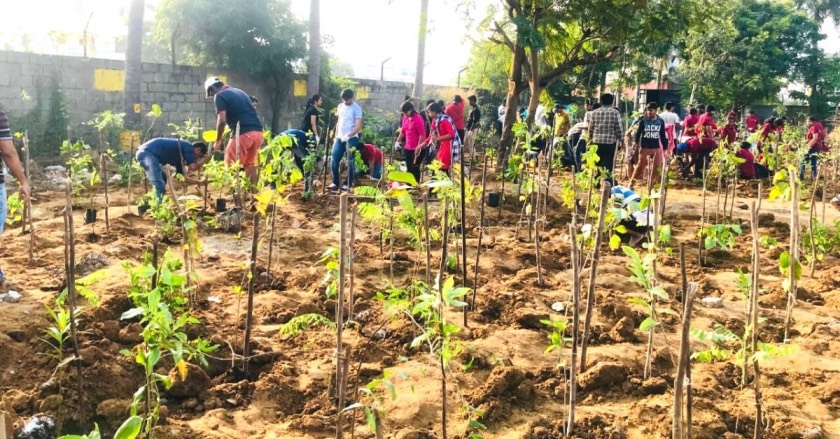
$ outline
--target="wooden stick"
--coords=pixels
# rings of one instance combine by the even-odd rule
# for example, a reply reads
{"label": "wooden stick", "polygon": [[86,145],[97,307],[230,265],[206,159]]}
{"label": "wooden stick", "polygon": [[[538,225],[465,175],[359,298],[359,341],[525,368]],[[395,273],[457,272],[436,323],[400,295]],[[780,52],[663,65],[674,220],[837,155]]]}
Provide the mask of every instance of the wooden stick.
{"label": "wooden stick", "polygon": [[[464,162],[464,157],[462,156],[459,163],[460,167],[460,223],[461,245],[462,280],[464,288],[468,287],[467,247],[466,244],[466,191],[465,186],[466,180]],[[463,310],[463,323],[464,327],[468,327],[468,319],[469,307],[464,305]]]}
{"label": "wooden stick", "polygon": [[352,321],[354,314],[355,288],[355,272],[354,267],[355,245],[355,231],[357,216],[357,210],[355,206],[350,210],[352,211],[350,225],[350,241],[348,245],[349,267],[349,284],[348,319]]}
{"label": "wooden stick", "polygon": [[818,185],[821,174],[822,168],[821,166],[818,168],[814,183],[809,209],[809,218],[808,229],[811,246],[811,252],[812,260],[810,266],[810,277],[814,279],[817,260],[816,253],[816,245],[814,241],[814,225],[816,221],[816,201]]}
{"label": "wooden stick", "polygon": [[276,204],[273,204],[272,209],[271,228],[269,236],[269,249],[267,265],[267,278],[271,279],[273,256],[273,246],[276,226],[277,208]]}
{"label": "wooden stick", "polygon": [[607,211],[607,205],[611,192],[611,186],[608,180],[601,180],[602,190],[602,197],[600,201],[598,226],[596,232],[595,246],[593,249],[593,258],[590,270],[590,274],[587,297],[587,302],[581,351],[581,360],[580,371],[586,371],[586,357],[588,341],[592,317],[594,313],[595,303],[595,288],[600,257],[600,248],[603,237],[603,228]]}
{"label": "wooden stick", "polygon": [[260,217],[259,213],[255,213],[253,224],[252,246],[251,247],[250,267],[251,277],[249,281],[247,310],[245,326],[245,332],[243,354],[243,371],[246,379],[248,379],[248,371],[250,351],[250,342],[253,319],[253,306],[255,290],[255,284],[257,276],[257,258],[259,235],[259,231]]}
{"label": "wooden stick", "polygon": [[[697,284],[688,285],[685,281],[685,269],[681,270],[683,280],[682,289],[684,299],[679,357],[677,368],[677,374],[674,383],[675,388],[673,409],[672,430],[672,438],[677,439],[683,438],[683,393],[687,366],[690,359],[690,342],[689,338],[690,332],[691,312],[695,295],[697,290]],[[685,244],[681,242],[680,249],[680,258],[684,262],[685,250]]]}
{"label": "wooden stick", "polygon": [[[344,291],[346,280],[347,237],[347,222],[348,196],[347,192],[343,192],[340,196],[340,222],[339,257],[339,273],[337,297],[335,311],[335,318],[337,331],[336,338],[336,374],[335,378],[336,388],[336,396],[340,395],[340,388],[342,365],[341,352],[343,352],[343,339],[342,341],[344,321],[343,318]],[[340,412],[344,407],[337,407]]]}
{"label": "wooden stick", "polygon": [[132,186],[132,162],[134,158],[134,137],[132,134],[130,141],[130,148],[128,160],[127,181],[128,179],[127,186],[126,203],[127,211],[131,212]]}
{"label": "wooden stick", "polygon": [[538,164],[535,178],[537,186],[537,191],[535,207],[531,210],[535,212],[533,225],[534,229],[535,254],[537,271],[537,285],[542,288],[544,285],[542,274],[541,256],[540,247],[540,238],[539,223],[541,222],[540,207],[540,198],[542,186],[540,180],[541,175],[542,161],[540,161],[540,157],[538,154],[537,159]]}
{"label": "wooden stick", "polygon": [[[474,274],[473,291],[471,305],[471,307],[474,311],[477,307],[475,306],[478,282],[479,266],[482,240],[483,236],[483,224],[485,209],[486,182],[487,168],[487,164],[488,158],[486,154],[484,156],[482,176],[482,188],[480,206],[479,222],[478,227],[479,231],[478,244],[476,250],[476,260],[474,270]],[[425,198],[424,200],[424,206],[425,204]]]}
{"label": "wooden stick", "polygon": [[698,266],[702,268],[704,265],[704,239],[702,233],[705,227],[706,201],[706,193],[707,169],[704,165],[703,171],[702,188],[702,206],[701,221],[699,237],[698,244]]}
{"label": "wooden stick", "polygon": [[[753,244],[752,242],[753,258],[752,265],[751,306],[750,317],[752,353],[757,352],[757,341],[758,343],[757,331],[759,308],[758,296],[760,291],[759,287],[760,275],[760,258],[758,228],[758,211],[759,207],[753,201],[750,211],[751,217]],[[762,417],[760,383],[760,376],[759,365],[757,359],[753,359],[754,385],[756,416],[754,430],[754,439],[761,438]],[[785,337],[787,341],[787,326]],[[798,211],[794,213],[798,216]],[[794,271],[792,266],[791,272]]]}
{"label": "wooden stick", "polygon": [[100,165],[102,177],[102,184],[104,188],[104,199],[105,231],[106,235],[110,235],[109,207],[109,196],[107,167],[106,164],[107,160],[107,156],[104,152],[100,156]]}
{"label": "wooden stick", "polygon": [[77,375],[78,406],[80,422],[80,428],[85,431],[87,423],[83,386],[82,361],[78,339],[78,334],[76,322],[76,314],[77,310],[76,303],[77,293],[75,283],[76,279],[75,272],[75,238],[72,205],[72,195],[71,180],[67,178],[65,186],[66,205],[65,210],[65,243],[66,247],[65,258],[66,280],[68,293],[67,298],[71,318],[70,321],[71,337],[74,355],[76,358],[75,362]]}
{"label": "wooden stick", "polygon": [[579,340],[580,312],[580,264],[578,254],[579,248],[575,238],[576,234],[575,225],[569,224],[569,231],[572,238],[571,243],[572,277],[573,316],[572,337],[572,343],[569,386],[569,408],[566,432],[567,437],[571,436],[574,426],[574,421],[576,400],[577,364],[577,352]]}
{"label": "wooden stick", "polygon": [[[443,294],[443,286],[445,282],[447,260],[448,256],[447,252],[449,233],[448,215],[449,207],[449,199],[445,197],[442,225],[443,229],[442,234],[442,246],[440,267],[437,282],[437,287],[440,297],[438,305],[438,310],[440,323],[439,327],[440,334],[444,334],[443,309],[443,305],[445,302]],[[439,363],[441,374],[441,388],[442,416],[441,420],[442,426],[442,438],[447,439],[447,405],[446,382],[446,370],[443,355],[439,355]]]}
{"label": "wooden stick", "polygon": [[424,220],[424,232],[426,256],[426,285],[431,285],[431,264],[430,235],[428,201],[428,191],[424,191],[423,198]]}
{"label": "wooden stick", "polygon": [[790,262],[789,277],[790,289],[788,293],[788,299],[784,324],[784,341],[789,342],[789,330],[792,318],[792,313],[797,297],[797,283],[795,267],[799,260],[799,211],[799,189],[796,172],[790,172],[791,200],[790,246]]}

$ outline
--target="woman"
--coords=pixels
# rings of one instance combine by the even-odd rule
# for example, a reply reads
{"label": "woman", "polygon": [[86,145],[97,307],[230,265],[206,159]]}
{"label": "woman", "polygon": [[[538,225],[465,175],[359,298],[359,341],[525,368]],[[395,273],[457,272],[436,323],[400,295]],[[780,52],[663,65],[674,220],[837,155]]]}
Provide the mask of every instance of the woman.
{"label": "woman", "polygon": [[459,148],[460,146],[454,124],[451,118],[443,113],[443,109],[439,103],[430,104],[425,110],[431,121],[431,133],[419,146],[420,150],[428,148],[433,144],[437,144],[437,153],[434,157],[442,164],[440,169],[448,173],[453,161],[458,161],[460,152]]}
{"label": "woman", "polygon": [[318,121],[320,114],[320,108],[322,104],[322,97],[318,94],[314,94],[307,102],[306,110],[302,121],[301,130],[305,133],[311,133],[314,137],[316,146],[320,143],[320,140],[318,128]]}
{"label": "woman", "polygon": [[759,152],[763,152],[763,144],[765,140],[767,140],[769,136],[774,130],[776,119],[771,116],[766,119],[764,124],[759,135],[759,138],[757,142],[757,147]]}
{"label": "woman", "polygon": [[418,146],[421,140],[426,137],[426,132],[424,119],[420,114],[416,112],[412,102],[406,100],[401,107],[402,116],[401,127],[398,141],[404,145],[405,162],[408,171],[414,176],[416,181],[420,184],[421,175],[420,164],[423,160],[416,160],[416,155],[422,154],[423,150],[418,151]]}
{"label": "woman", "polygon": [[465,138],[464,105],[463,98],[459,95],[455,95],[453,101],[445,107],[445,114],[448,116],[454,121],[456,130],[461,141],[464,142]]}

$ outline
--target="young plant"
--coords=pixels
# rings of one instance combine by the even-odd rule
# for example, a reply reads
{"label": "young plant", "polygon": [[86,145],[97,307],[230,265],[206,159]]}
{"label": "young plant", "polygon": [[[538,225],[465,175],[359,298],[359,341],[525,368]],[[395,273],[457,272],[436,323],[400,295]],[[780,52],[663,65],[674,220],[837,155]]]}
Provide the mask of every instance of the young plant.
{"label": "young plant", "polygon": [[397,399],[397,395],[395,387],[391,381],[393,370],[385,369],[381,378],[377,378],[358,390],[362,393],[362,401],[354,403],[343,409],[343,413],[359,409],[363,409],[368,427],[377,437],[381,437],[381,430],[382,424],[381,419],[384,415],[384,406],[380,390],[385,387],[392,401]]}
{"label": "young plant", "polygon": [[19,196],[18,191],[8,196],[7,201],[7,215],[5,223],[7,226],[11,226],[23,220],[23,215],[24,205]]}
{"label": "young plant", "polygon": [[305,331],[313,328],[320,327],[331,329],[337,328],[334,322],[320,314],[314,313],[308,313],[293,318],[286,323],[282,325],[279,331],[279,336],[289,336],[294,337]]}
{"label": "young plant", "polygon": [[[131,416],[123,422],[114,434],[113,439],[135,439],[140,436],[142,426],[143,418],[139,416]],[[59,439],[102,439],[102,437],[97,424],[95,424],[95,428],[91,433],[84,435],[67,435],[59,437]]]}
{"label": "young plant", "polygon": [[732,224],[713,224],[703,229],[698,233],[698,237],[704,237],[704,246],[707,251],[716,247],[726,251],[731,251],[735,244],[735,238],[743,233],[740,225]]}
{"label": "young plant", "polygon": [[339,257],[339,249],[335,247],[329,247],[322,255],[318,263],[324,266],[326,271],[325,275],[322,281],[322,285],[326,285],[325,294],[327,298],[333,298],[337,294],[338,288],[340,262]]}

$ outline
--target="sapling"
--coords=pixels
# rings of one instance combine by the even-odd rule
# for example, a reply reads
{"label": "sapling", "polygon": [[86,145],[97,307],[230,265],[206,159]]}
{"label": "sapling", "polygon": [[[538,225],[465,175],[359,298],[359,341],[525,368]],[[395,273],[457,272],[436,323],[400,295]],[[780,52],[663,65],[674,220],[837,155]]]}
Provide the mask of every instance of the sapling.
{"label": "sapling", "polygon": [[[598,224],[595,234],[595,240],[593,248],[593,258],[591,267],[588,287],[586,315],[585,316],[583,337],[581,345],[581,362],[580,371],[586,370],[586,356],[590,326],[595,306],[595,287],[600,259],[600,248],[602,240],[605,219],[608,213],[607,204],[610,198],[611,186],[607,180],[601,180],[602,190],[600,200]],[[577,289],[575,293],[579,295],[580,274],[581,266],[580,258],[577,254],[579,250],[574,234],[572,236],[573,256],[577,256],[577,260],[572,262],[577,269],[577,273],[573,279],[573,283]],[[579,296],[573,312],[579,313]],[[573,330],[577,333],[578,327],[578,323],[576,318]],[[573,355],[576,351],[577,350],[573,350]]]}
{"label": "sapling", "polygon": [[[67,285],[67,300],[68,312],[70,316],[75,316],[77,308],[76,303],[77,296],[76,287],[75,264],[75,240],[74,225],[72,207],[72,183],[69,178],[65,184],[65,197],[66,201],[64,213],[64,248],[66,281]],[[84,400],[82,366],[81,356],[79,346],[76,319],[70,318],[70,332],[74,355],[79,361],[76,361],[77,385],[80,424],[82,428],[86,428],[87,421]]]}
{"label": "sapling", "polygon": [[[24,223],[22,229],[22,234],[29,225],[29,232],[30,236],[28,254],[29,252],[29,263],[33,265],[34,261],[35,235],[34,224],[32,217],[32,201],[31,197],[27,197],[26,201],[23,207],[24,212],[23,219]],[[25,131],[23,136],[24,152],[24,170],[27,181],[32,181],[30,175],[30,146],[29,142],[28,131]]]}

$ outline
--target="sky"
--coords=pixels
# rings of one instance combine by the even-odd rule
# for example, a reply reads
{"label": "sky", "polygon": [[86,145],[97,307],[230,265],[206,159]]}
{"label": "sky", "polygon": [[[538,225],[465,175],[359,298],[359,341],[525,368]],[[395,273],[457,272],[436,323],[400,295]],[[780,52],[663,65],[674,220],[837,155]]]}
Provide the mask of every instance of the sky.
{"label": "sky", "polygon": [[[413,82],[416,59],[417,33],[419,18],[420,0],[321,0],[321,32],[331,42],[325,49],[341,61],[351,65],[356,77],[379,78],[381,62],[390,58],[385,65],[385,79]],[[125,16],[129,0],[1,0],[4,4],[4,16],[8,18],[0,28],[0,49],[21,49],[24,34],[30,50],[43,53],[57,53],[80,55],[79,36],[90,19],[89,30],[97,36],[94,56],[117,58],[122,56],[115,41],[125,35]],[[455,85],[458,71],[467,65],[471,44],[470,38],[480,39],[485,37],[474,32],[477,23],[493,0],[473,0],[474,7],[467,11],[461,6],[462,0],[429,0],[429,33],[426,46],[425,84]],[[821,29],[828,37],[820,45],[827,53],[840,54],[840,33],[834,23],[826,22]],[[291,0],[292,11],[302,20],[308,20],[310,0]],[[50,36],[50,31],[70,32],[69,40],[62,47]],[[147,0],[147,11],[152,11],[159,0]],[[146,21],[154,20],[152,14],[146,13]]]}

